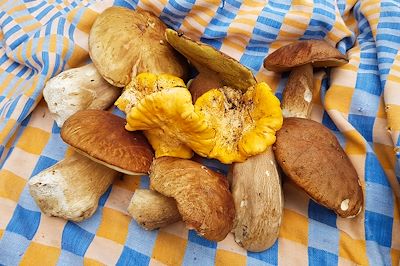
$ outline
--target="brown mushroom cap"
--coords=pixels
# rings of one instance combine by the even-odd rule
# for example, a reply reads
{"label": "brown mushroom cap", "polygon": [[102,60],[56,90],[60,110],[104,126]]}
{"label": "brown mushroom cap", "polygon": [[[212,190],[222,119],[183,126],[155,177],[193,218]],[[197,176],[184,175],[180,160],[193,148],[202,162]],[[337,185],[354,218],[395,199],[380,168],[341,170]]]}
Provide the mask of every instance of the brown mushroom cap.
{"label": "brown mushroom cap", "polygon": [[84,110],[76,113],[66,120],[61,130],[61,137],[65,142],[73,147],[79,152],[87,156],[93,160],[120,172],[132,175],[144,174],[148,173],[154,155],[151,147],[144,136],[139,132],[130,132],[125,129],[125,120],[109,112],[98,110]]}
{"label": "brown mushroom cap", "polygon": [[298,118],[286,118],[281,129],[277,133],[277,139],[274,145],[276,159],[284,172],[291,180],[305,191],[312,199],[328,208],[333,210],[339,215],[343,217],[351,217],[356,215],[361,211],[363,204],[363,193],[357,173],[346,154],[341,147],[335,136],[325,127],[319,123],[308,119]]}
{"label": "brown mushroom cap", "polygon": [[183,78],[187,75],[187,61],[166,42],[164,34],[166,27],[161,20],[149,12],[142,10],[132,10],[121,7],[110,7],[98,16],[91,29],[89,36],[89,52],[91,59],[102,76],[110,83],[115,86],[122,87],[126,86],[131,80],[131,78],[142,72],[150,72],[156,74],[164,73],[174,75]]}
{"label": "brown mushroom cap", "polygon": [[189,60],[199,72],[208,71],[216,72],[220,80],[223,85],[238,89],[245,91],[248,88],[256,84],[255,78],[251,71],[239,62],[227,55],[217,50],[212,46],[199,42],[193,40],[186,36],[171,29],[166,29],[166,39],[172,46]]}
{"label": "brown mushroom cap", "polygon": [[176,200],[178,209],[181,215],[183,220],[189,228],[195,229],[199,234],[207,239],[215,241],[222,241],[232,229],[235,215],[235,209],[232,196],[229,190],[228,182],[225,177],[196,162],[189,160],[170,157],[161,157],[153,161],[150,172],[150,186],[151,188],[168,197],[172,197]]}
{"label": "brown mushroom cap", "polygon": [[279,72],[283,72],[288,71],[292,68],[310,63],[315,67],[333,67],[342,65],[348,63],[347,56],[342,54],[334,47],[324,40],[301,40],[282,47],[278,49],[265,58],[264,63],[264,67],[270,71]]}

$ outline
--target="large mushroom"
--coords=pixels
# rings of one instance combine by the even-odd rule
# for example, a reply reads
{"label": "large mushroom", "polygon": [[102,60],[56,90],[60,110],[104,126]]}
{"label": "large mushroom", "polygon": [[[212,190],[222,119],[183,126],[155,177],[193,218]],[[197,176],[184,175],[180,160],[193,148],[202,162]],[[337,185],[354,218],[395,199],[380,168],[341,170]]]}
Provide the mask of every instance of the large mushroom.
{"label": "large mushroom", "polygon": [[210,240],[217,241],[223,240],[233,227],[235,212],[234,202],[229,187],[228,182],[225,177],[198,163],[190,160],[170,157],[161,157],[153,161],[150,174],[150,188],[168,197],[173,197],[176,201],[178,210],[181,215],[183,220],[190,229],[194,229],[198,234]]}
{"label": "large mushroom", "polygon": [[124,129],[125,123],[124,119],[106,111],[96,110],[85,110],[76,113],[65,122],[61,130],[61,136],[64,141],[71,146],[78,152],[97,162],[122,173],[133,175],[147,174],[153,159],[153,152],[151,147],[141,132],[129,132]]}
{"label": "large mushroom", "polygon": [[119,172],[135,175],[147,174],[153,158],[153,151],[143,135],[139,132],[129,132],[124,129],[124,119],[105,111],[99,110],[84,110],[76,113],[67,119],[61,130],[61,136],[67,143],[74,147],[77,152],[61,161],[30,179],[29,184],[30,193],[42,211],[46,214],[76,221],[81,221],[90,217],[96,210],[100,196],[105,192]]}
{"label": "large mushroom", "polygon": [[283,114],[285,118],[283,126],[277,134],[277,140],[274,146],[276,158],[283,171],[291,181],[300,187],[315,201],[328,208],[333,210],[342,217],[354,217],[362,210],[363,202],[363,194],[360,182],[356,171],[334,135],[329,130],[319,123],[309,120],[312,105],[313,89],[313,67],[330,67],[343,65],[348,62],[347,57],[323,40],[310,40],[308,41],[298,41],[280,48],[268,56],[264,61],[264,66],[268,69],[274,71],[287,71],[293,68],[283,94],[282,104]]}
{"label": "large mushroom", "polygon": [[[236,242],[241,246],[250,251],[262,251],[272,246],[278,237],[283,210],[283,197],[280,180],[272,148],[268,148],[263,153],[250,157],[246,161],[239,163],[233,163],[231,167],[232,179],[232,193],[236,210],[235,223],[233,230]],[[182,34],[171,30],[166,30],[166,37],[169,43],[187,58],[200,73],[192,82],[189,87],[194,102],[207,91],[224,86],[231,87],[243,92],[257,83],[251,71],[234,59],[206,44],[194,41]]]}
{"label": "large mushroom", "polygon": [[113,6],[107,9],[98,16],[93,25],[90,31],[89,38],[89,52],[91,59],[102,76],[113,85],[119,87],[124,87],[138,74],[145,72],[150,72],[156,74],[171,74],[183,78],[187,76],[187,62],[165,41],[164,32],[166,27],[160,19],[151,13],[143,10],[131,10],[126,8]]}

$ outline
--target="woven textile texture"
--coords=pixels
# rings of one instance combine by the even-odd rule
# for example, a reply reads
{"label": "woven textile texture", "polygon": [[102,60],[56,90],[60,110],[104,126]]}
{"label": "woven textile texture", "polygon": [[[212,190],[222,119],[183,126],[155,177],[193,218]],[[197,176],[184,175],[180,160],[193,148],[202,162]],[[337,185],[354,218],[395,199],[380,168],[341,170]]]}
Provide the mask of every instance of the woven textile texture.
{"label": "woven textile texture", "polygon": [[[45,1],[0,0],[0,257],[0,264],[9,265],[100,265],[160,265],[356,265],[398,265],[400,256],[400,171],[399,166],[400,124],[400,4],[393,0],[335,0],[300,0],[286,1],[234,0],[218,1],[214,0],[72,1],[53,0]],[[350,57],[349,64],[329,70],[318,70],[314,76],[315,94],[313,98],[312,119],[324,124],[335,134],[358,171],[365,194],[365,210],[354,219],[343,219],[312,201],[302,192],[291,184],[284,183],[285,202],[283,220],[278,241],[269,250],[259,253],[246,252],[235,243],[232,235],[218,243],[208,241],[187,230],[181,222],[157,231],[144,231],[127,214],[126,210],[131,197],[137,187],[148,187],[148,177],[125,176],[114,183],[101,198],[99,207],[94,216],[83,222],[77,223],[43,215],[30,195],[26,184],[30,178],[65,157],[70,151],[60,138],[60,129],[53,120],[42,97],[42,90],[47,80],[66,69],[88,63],[88,32],[97,15],[111,5],[150,10],[172,28],[181,30],[191,37],[203,41],[232,56],[251,69],[259,81],[266,81],[280,98],[288,76],[287,72],[281,75],[265,70],[262,65],[264,57],[283,45],[298,39],[325,39]],[[204,161],[210,166],[225,171],[226,167],[212,161]]]}

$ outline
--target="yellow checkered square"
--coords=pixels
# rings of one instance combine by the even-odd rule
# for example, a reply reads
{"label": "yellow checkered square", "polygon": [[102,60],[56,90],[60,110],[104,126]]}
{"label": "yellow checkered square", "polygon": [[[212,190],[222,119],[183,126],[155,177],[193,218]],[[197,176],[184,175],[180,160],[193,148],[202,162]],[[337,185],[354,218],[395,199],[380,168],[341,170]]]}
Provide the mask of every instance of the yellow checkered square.
{"label": "yellow checkered square", "polygon": [[350,87],[336,85],[332,85],[326,94],[325,101],[326,109],[329,110],[337,110],[343,113],[348,114],[351,105],[352,97],[354,93],[354,88]]}
{"label": "yellow checkered square", "polygon": [[56,265],[56,264],[61,253],[61,249],[53,247],[40,244],[32,241],[26,251],[19,265]]}
{"label": "yellow checkered square", "polygon": [[18,201],[19,197],[25,186],[27,181],[24,179],[7,170],[2,169],[4,170],[0,170],[0,197],[9,199],[16,202]]}
{"label": "yellow checkered square", "polygon": [[37,128],[31,127],[27,126],[29,127],[26,127],[21,135],[20,139],[18,141],[16,146],[22,149],[27,152],[34,154],[40,155],[42,151],[48,142],[50,138],[50,133]]}
{"label": "yellow checkered square", "polygon": [[222,266],[226,265],[239,266],[246,265],[246,256],[245,256],[222,249],[217,249],[215,259],[215,266]]}
{"label": "yellow checkered square", "polygon": [[159,231],[153,250],[152,257],[156,260],[168,265],[181,265],[183,261],[184,256],[187,243],[187,240],[181,238],[163,231]]}
{"label": "yellow checkered square", "polygon": [[359,132],[355,130],[351,130],[351,131],[342,132],[344,136],[346,139],[346,143],[345,150],[347,154],[356,155],[361,155],[366,154],[366,148],[365,141],[362,136]]}
{"label": "yellow checkered square", "polygon": [[[279,235],[284,238],[300,243],[306,246],[308,245],[308,221],[306,217],[288,209],[284,209],[283,217]],[[295,224],[297,226],[292,226]]]}
{"label": "yellow checkered square", "polygon": [[109,239],[121,244],[125,244],[126,238],[128,234],[128,230],[129,224],[131,220],[131,217],[116,210],[110,208],[104,207],[103,212],[102,220],[96,235]]}
{"label": "yellow checkered square", "polygon": [[366,251],[366,244],[364,240],[357,240],[352,238],[347,234],[344,232],[340,232],[339,247],[339,256],[350,260],[355,263],[359,265],[368,265],[368,263]]}
{"label": "yellow checkered square", "polygon": [[85,257],[83,261],[83,265],[86,266],[103,266],[106,264],[103,264],[93,259],[87,258]]}

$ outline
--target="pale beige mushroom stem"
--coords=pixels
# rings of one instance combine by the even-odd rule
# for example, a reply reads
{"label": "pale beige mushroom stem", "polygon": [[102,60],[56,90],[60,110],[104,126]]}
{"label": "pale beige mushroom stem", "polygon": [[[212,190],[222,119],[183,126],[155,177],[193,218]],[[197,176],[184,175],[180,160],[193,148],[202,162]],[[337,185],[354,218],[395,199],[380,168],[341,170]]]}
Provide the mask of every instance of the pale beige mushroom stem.
{"label": "pale beige mushroom stem", "polygon": [[282,102],[281,105],[284,117],[293,117],[310,118],[312,104],[313,92],[313,68],[311,64],[307,64],[294,68],[291,72],[286,86],[283,92]]}
{"label": "pale beige mushroom stem", "polygon": [[155,191],[150,190],[146,189],[136,189],[128,207],[127,211],[140,226],[147,230],[152,230],[157,229],[182,220],[181,216],[178,211],[176,202],[173,198],[167,197]]}
{"label": "pale beige mushroom stem", "polygon": [[250,251],[259,252],[271,247],[277,239],[281,222],[283,210],[283,196],[281,187],[281,183],[273,153],[270,147],[266,152],[252,157],[242,163],[234,163],[232,170],[232,192],[234,200],[236,212],[235,225],[233,231],[235,237],[235,241],[241,246]]}
{"label": "pale beige mushroom stem", "polygon": [[74,221],[81,221],[92,216],[97,208],[99,199],[119,174],[118,172],[95,162],[75,152],[74,154],[64,159],[51,167],[31,178],[28,182],[30,193],[41,210],[45,215],[55,216]]}

